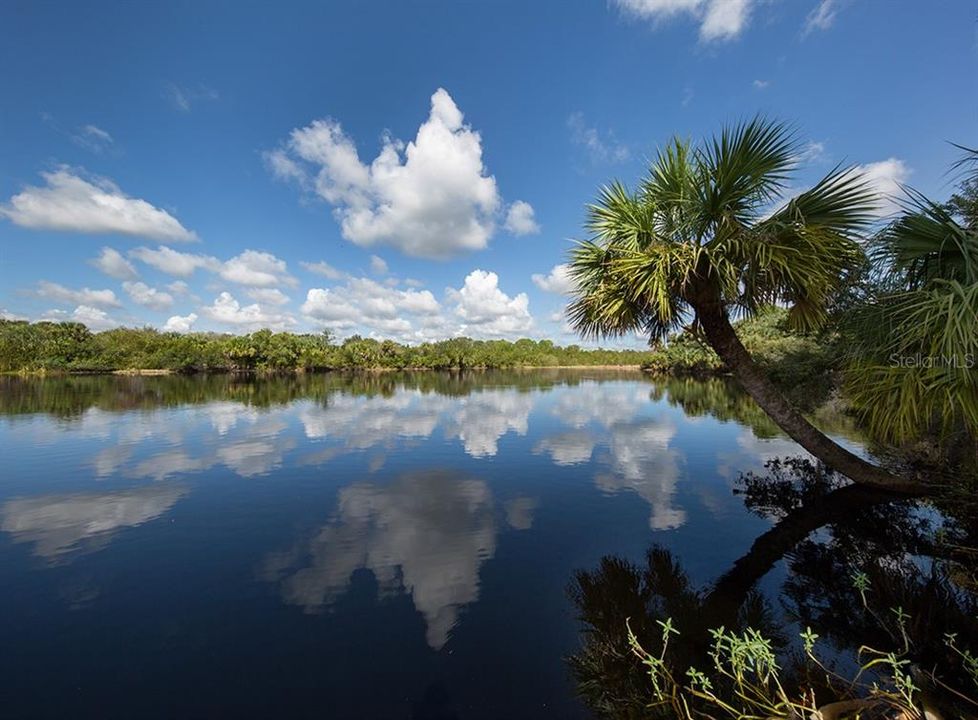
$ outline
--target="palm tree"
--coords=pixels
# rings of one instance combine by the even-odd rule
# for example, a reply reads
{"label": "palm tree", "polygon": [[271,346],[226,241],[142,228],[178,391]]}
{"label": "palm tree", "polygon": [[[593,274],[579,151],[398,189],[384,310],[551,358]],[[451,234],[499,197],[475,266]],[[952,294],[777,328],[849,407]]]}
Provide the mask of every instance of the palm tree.
{"label": "palm tree", "polygon": [[936,203],[910,188],[906,190],[905,211],[872,240],[870,252],[876,274],[875,291],[850,318],[851,358],[847,372],[848,393],[878,437],[897,442],[912,439],[929,430],[935,430],[947,439],[957,431],[959,441],[947,443],[955,450],[963,450],[969,438],[978,434],[978,373],[974,368],[978,353],[978,150],[967,150],[967,155],[958,165],[969,170],[960,192],[946,205]]}
{"label": "palm tree", "polygon": [[808,422],[786,399],[754,361],[731,326],[731,316],[751,316],[770,304],[787,304],[791,322],[798,328],[815,328],[824,322],[834,295],[866,260],[857,238],[873,223],[876,196],[852,168],[837,167],[809,190],[798,194],[771,213],[771,209],[786,192],[800,152],[793,130],[783,124],[758,118],[722,131],[720,135],[698,145],[676,138],[660,151],[636,192],[617,182],[601,190],[598,201],[589,207],[588,228],[593,237],[571,251],[570,273],[576,287],[568,312],[572,324],[585,336],[622,335],[638,331],[657,341],[691,321],[693,330],[701,334],[753,399],[788,435],[816,457],[855,481],[904,491],[914,486],[844,449]]}

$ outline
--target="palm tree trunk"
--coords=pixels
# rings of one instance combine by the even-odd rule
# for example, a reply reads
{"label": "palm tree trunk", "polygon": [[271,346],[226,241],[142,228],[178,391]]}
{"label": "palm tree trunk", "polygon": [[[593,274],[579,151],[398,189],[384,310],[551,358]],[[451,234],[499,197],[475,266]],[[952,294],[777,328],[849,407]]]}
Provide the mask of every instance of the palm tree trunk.
{"label": "palm tree trunk", "polygon": [[898,492],[919,491],[920,485],[899,477],[858,457],[835,442],[811,424],[789,402],[757,365],[736,334],[721,303],[714,300],[695,302],[698,320],[710,345],[734,375],[744,389],[784,432],[815,457],[854,481]]}

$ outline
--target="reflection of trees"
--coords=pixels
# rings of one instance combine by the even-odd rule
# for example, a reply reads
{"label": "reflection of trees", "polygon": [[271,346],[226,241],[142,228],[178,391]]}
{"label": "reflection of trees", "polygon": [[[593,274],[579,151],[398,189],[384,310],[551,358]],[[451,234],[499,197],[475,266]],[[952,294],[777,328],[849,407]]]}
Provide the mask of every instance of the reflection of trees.
{"label": "reflection of trees", "polygon": [[227,374],[148,376],[121,376],[105,375],[28,378],[0,376],[0,415],[45,413],[64,418],[72,418],[93,407],[116,411],[157,408],[206,403],[218,400],[238,402],[257,407],[285,404],[298,399],[311,399],[326,403],[336,393],[370,397],[378,396],[389,397],[403,389],[454,397],[464,396],[493,387],[504,387],[524,392],[597,380],[629,379],[635,381],[647,381],[643,375],[633,371],[554,369],[468,371],[290,373],[271,376]]}
{"label": "reflection of trees", "polygon": [[0,530],[11,534],[15,542],[34,542],[34,553],[52,563],[65,562],[73,555],[93,551],[105,546],[117,532],[124,528],[137,526],[163,515],[181,498],[187,493],[187,489],[179,485],[165,485],[112,492],[44,495],[9,500],[0,507]]}
{"label": "reflection of trees", "polygon": [[[731,378],[715,378],[663,377],[653,386],[652,397],[657,400],[665,397],[670,404],[680,406],[686,415],[693,417],[709,415],[721,421],[733,421],[749,427],[758,438],[770,438],[783,436],[783,432]],[[850,418],[831,405],[825,405],[814,409],[809,419],[825,432],[857,440],[864,439]]]}
{"label": "reflection of trees", "polygon": [[[263,573],[266,578],[279,582],[284,602],[303,607],[308,613],[326,609],[346,591],[356,570],[369,569],[375,577],[382,596],[403,591],[411,595],[415,607],[425,618],[429,646],[439,650],[446,642],[462,607],[478,599],[479,566],[496,551],[493,501],[489,488],[483,481],[447,472],[409,474],[386,486],[363,482],[344,487],[339,494],[338,510],[332,519],[308,540],[300,543],[288,551],[267,557]],[[510,509],[511,522],[529,524],[532,508],[525,503]]]}
{"label": "reflection of trees", "polygon": [[[666,550],[653,547],[642,567],[608,556],[595,571],[577,573],[570,590],[583,624],[583,648],[569,660],[583,698],[599,716],[619,718],[647,717],[650,694],[647,670],[630,654],[625,627],[626,617],[641,644],[655,655],[661,646],[662,629],[658,622],[671,618],[681,634],[671,640],[673,672],[678,678],[691,665],[707,665],[710,628],[741,629],[749,625],[782,644],[785,636],[755,586],[781,559],[787,558],[789,575],[782,590],[789,618],[825,636],[842,655],[853,655],[862,643],[883,651],[905,651],[922,678],[936,666],[961,668],[944,643],[944,632],[957,632],[965,645],[978,637],[977,601],[954,579],[975,571],[957,561],[966,556],[953,547],[964,538],[939,542],[933,510],[922,512],[918,503],[843,484],[837,475],[805,460],[773,462],[768,477],[746,476],[743,483],[744,498],[750,510],[777,520],[730,569],[706,590],[692,587],[679,562]],[[946,673],[940,680],[967,691],[968,679],[959,671]],[[912,617],[902,632],[889,609],[900,607]],[[866,606],[852,575],[858,568],[868,582]]]}

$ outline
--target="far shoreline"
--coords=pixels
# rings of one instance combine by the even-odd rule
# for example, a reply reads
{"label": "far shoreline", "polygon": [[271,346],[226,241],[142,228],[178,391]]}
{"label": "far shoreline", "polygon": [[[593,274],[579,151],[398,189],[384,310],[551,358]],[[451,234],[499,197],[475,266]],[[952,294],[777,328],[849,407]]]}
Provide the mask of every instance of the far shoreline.
{"label": "far shoreline", "polygon": [[610,365],[535,365],[433,368],[429,367],[410,367],[394,368],[388,367],[314,368],[236,369],[219,369],[192,371],[185,371],[162,368],[158,369],[148,368],[89,370],[53,370],[9,371],[0,374],[10,377],[38,378],[42,377],[95,376],[120,376],[143,377],[213,375],[250,375],[265,376],[295,374],[358,373],[427,372],[457,372],[505,370],[509,371],[532,370],[607,370],[637,372],[644,372],[643,366],[638,364]]}

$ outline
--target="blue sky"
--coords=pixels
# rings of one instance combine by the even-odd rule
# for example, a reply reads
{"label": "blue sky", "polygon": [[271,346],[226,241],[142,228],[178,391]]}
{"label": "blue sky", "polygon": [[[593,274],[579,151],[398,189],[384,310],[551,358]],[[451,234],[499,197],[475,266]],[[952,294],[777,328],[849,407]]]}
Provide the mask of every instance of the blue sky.
{"label": "blue sky", "polygon": [[978,8],[970,1],[921,3],[874,0],[651,0],[488,2],[237,3],[97,3],[5,2],[0,9],[0,237],[0,308],[7,317],[80,319],[97,330],[123,324],[244,333],[262,326],[303,331],[328,327],[341,336],[357,333],[414,342],[462,334],[478,337],[545,337],[573,343],[560,316],[566,282],[559,266],[598,186],[614,177],[634,183],[657,147],[675,133],[696,138],[759,112],[796,123],[806,144],[805,161],[792,187],[799,190],[841,161],[860,165],[883,193],[908,183],[940,199],[950,191],[947,169],[957,154],[947,141],[978,145]]}

